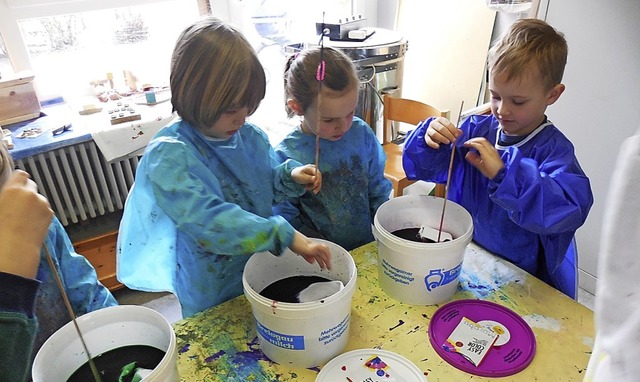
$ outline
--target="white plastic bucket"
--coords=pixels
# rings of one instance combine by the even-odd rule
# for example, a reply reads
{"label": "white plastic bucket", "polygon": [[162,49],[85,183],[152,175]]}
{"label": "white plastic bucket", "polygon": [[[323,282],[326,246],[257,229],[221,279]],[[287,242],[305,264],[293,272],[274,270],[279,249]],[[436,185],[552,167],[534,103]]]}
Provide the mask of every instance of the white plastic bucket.
{"label": "white plastic bucket", "polygon": [[447,200],[442,230],[451,234],[454,239],[446,242],[432,243],[416,242],[400,238],[392,232],[408,228],[419,228],[423,224],[438,229],[440,225],[440,221],[444,199],[425,195],[408,195],[391,199],[380,206],[374,218],[374,236],[377,240],[379,257],[379,283],[387,295],[403,303],[422,305],[431,305],[450,300],[456,291],[466,248],[472,239],[473,229],[473,222],[469,213],[457,203]]}
{"label": "white plastic bucket", "polygon": [[[159,313],[154,310],[142,306],[124,305],[110,307],[88,313],[77,318],[77,323],[89,351],[93,357],[113,349],[133,345],[148,345],[166,352],[159,364],[143,381],[147,382],[178,382],[176,338],[173,329],[167,320]],[[73,373],[89,360],[72,321],[53,334],[43,345],[36,355],[32,369],[32,377],[34,382],[66,382]]]}
{"label": "white plastic bucket", "polygon": [[[244,293],[251,305],[254,317],[261,350],[270,359],[280,364],[304,368],[314,367],[325,363],[340,353],[348,342],[351,313],[351,304],[356,285],[357,271],[352,257],[345,249],[331,242],[315,239],[329,246],[332,256],[332,270],[321,270],[317,264],[309,264],[301,257],[288,250],[280,256],[275,256],[267,252],[255,253],[249,260],[245,266],[243,274],[243,283]],[[345,287],[332,295],[319,301],[300,303],[279,302],[263,297],[259,292],[274,282],[293,276],[319,276],[331,280],[341,280]]]}

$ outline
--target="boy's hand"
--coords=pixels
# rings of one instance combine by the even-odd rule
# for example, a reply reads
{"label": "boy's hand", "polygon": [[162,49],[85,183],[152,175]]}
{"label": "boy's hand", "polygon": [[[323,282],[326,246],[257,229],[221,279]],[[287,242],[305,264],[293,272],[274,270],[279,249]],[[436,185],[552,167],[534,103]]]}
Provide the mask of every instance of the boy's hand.
{"label": "boy's hand", "polygon": [[40,249],[46,237],[53,213],[46,198],[37,193],[37,185],[29,179],[29,175],[25,171],[16,170],[1,189],[0,196],[0,221],[2,225],[0,232],[0,271],[14,274],[29,278],[35,278],[40,260]]}
{"label": "boy's hand", "polygon": [[461,136],[464,133],[454,125],[447,119],[443,117],[439,117],[432,120],[429,125],[425,134],[425,141],[428,146],[435,149],[439,149],[441,144],[449,144],[456,141],[457,138]]}
{"label": "boy's hand", "polygon": [[469,162],[488,178],[493,179],[504,166],[504,164],[498,152],[492,144],[484,138],[479,137],[468,140],[464,143],[464,147],[473,148],[478,152],[470,151],[466,154],[465,159]]}
{"label": "boy's hand", "polygon": [[293,169],[291,175],[294,181],[299,184],[306,185],[306,190],[311,190],[315,194],[321,191],[322,183],[322,175],[320,171],[316,169],[315,165],[307,164]]}
{"label": "boy's hand", "polygon": [[321,269],[331,269],[331,254],[329,249],[326,245],[308,238],[300,232],[295,231],[294,238],[290,248],[293,252],[303,257],[308,263],[312,264],[317,261]]}

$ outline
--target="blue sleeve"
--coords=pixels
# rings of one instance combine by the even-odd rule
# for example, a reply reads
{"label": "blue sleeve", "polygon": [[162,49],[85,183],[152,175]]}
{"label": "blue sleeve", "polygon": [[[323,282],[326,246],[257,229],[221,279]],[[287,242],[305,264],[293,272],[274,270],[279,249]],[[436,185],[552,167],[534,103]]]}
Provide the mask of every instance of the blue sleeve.
{"label": "blue sleeve", "polygon": [[296,168],[302,166],[300,163],[292,159],[288,159],[281,163],[276,165],[274,169],[274,204],[291,198],[297,198],[306,192],[305,186],[297,183],[292,179],[291,172]]}
{"label": "blue sleeve", "polygon": [[76,252],[67,234],[62,225],[55,217],[49,229],[49,235],[47,241],[47,247],[58,263],[59,270],[67,295],[74,310],[78,315],[118,304],[114,297],[106,287],[100,283],[97,277],[96,271],[86,258]]}
{"label": "blue sleeve", "polygon": [[[300,229],[302,225],[300,218],[300,205],[298,196],[302,195],[302,193],[296,195],[292,195],[286,198],[278,198],[276,192],[276,199],[274,202],[273,210],[274,214],[284,217],[296,230]],[[299,163],[288,157],[285,151],[279,145],[274,151],[274,157],[277,163],[283,163],[292,162]]]}
{"label": "blue sleeve", "polygon": [[415,180],[422,180],[437,183],[446,183],[447,171],[451,149],[451,145],[440,145],[440,149],[434,149],[428,146],[424,139],[429,123],[435,118],[430,118],[419,123],[415,130],[409,132],[405,141],[403,153],[403,167],[408,179]]}
{"label": "blue sleeve", "polygon": [[274,205],[273,210],[275,215],[281,216],[287,220],[296,230],[300,230],[302,223],[300,219],[300,204],[298,203],[299,199],[295,198],[284,201],[278,203]]}
{"label": "blue sleeve", "polygon": [[566,145],[554,146],[553,153],[542,163],[538,163],[535,159],[524,157],[516,147],[509,147],[501,154],[505,167],[502,174],[489,183],[489,194],[491,199],[507,211],[511,220],[528,231],[544,235],[575,230],[584,224],[593,202],[593,198],[589,180],[579,167],[573,153],[573,148]]}
{"label": "blue sleeve", "polygon": [[[149,181],[158,205],[173,221],[179,230],[201,246],[205,250],[216,254],[235,255],[245,255],[263,251],[274,251],[281,254],[292,243],[294,232],[293,227],[280,216],[261,217],[242,208],[237,204],[226,201],[222,189],[221,182],[235,183],[236,179],[218,179],[201,159],[197,158],[196,153],[183,144],[166,142],[147,153]],[[274,171],[275,176],[283,180],[290,176],[290,167],[294,162],[280,164]],[[290,189],[291,183],[281,182],[283,193]],[[245,176],[251,176],[251,171],[262,171],[253,169],[238,169],[245,172]],[[253,203],[260,195],[255,195],[247,203]],[[268,204],[270,212],[272,203],[269,199]],[[243,192],[238,187],[235,192]],[[235,174],[242,179],[242,174]]]}
{"label": "blue sleeve", "polygon": [[291,176],[291,172],[296,168],[303,165],[295,160],[287,157],[277,152],[269,142],[267,135],[263,131],[256,127],[256,130],[260,135],[264,141],[264,148],[268,151],[270,166],[273,170],[273,182],[274,198],[273,203],[278,203],[286,200],[290,198],[295,198],[300,196],[306,192],[305,186],[296,183]]}

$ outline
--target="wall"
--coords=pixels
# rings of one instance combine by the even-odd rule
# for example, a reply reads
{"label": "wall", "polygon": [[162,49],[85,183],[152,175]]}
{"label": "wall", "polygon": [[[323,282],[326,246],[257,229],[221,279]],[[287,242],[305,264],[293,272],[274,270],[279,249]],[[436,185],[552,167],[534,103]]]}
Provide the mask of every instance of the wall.
{"label": "wall", "polygon": [[597,273],[597,262],[605,200],[608,193],[608,187],[620,144],[637,130],[640,124],[640,0],[615,0],[609,1],[587,0],[542,0],[539,16],[564,33],[569,45],[569,56],[564,78],[567,89],[557,103],[548,109],[548,116],[574,143],[578,158],[584,170],[591,179],[595,202],[586,223],[577,233],[579,252],[580,286],[591,292],[595,292]]}
{"label": "wall", "polygon": [[495,12],[488,8],[484,0],[400,0],[397,30],[403,33],[409,45],[405,60],[403,97],[416,99],[442,109],[450,109],[452,121],[457,121],[461,101],[464,101],[464,109],[476,107],[484,76],[486,58],[495,19]]}

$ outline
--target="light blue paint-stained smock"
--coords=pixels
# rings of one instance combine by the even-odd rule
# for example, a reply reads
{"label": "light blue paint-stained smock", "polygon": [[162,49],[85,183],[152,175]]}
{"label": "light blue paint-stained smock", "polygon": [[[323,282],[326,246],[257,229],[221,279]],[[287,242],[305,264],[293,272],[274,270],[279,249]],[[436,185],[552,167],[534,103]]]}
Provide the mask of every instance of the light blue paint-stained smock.
{"label": "light blue paint-stained smock", "polygon": [[[108,289],[99,282],[95,270],[86,258],[76,252],[67,234],[59,220],[55,216],[49,227],[46,246],[55,264],[75,315],[80,316],[86,313],[118,304]],[[41,259],[36,278],[41,281],[35,304],[36,315],[39,326],[33,352],[34,357],[40,347],[52,334],[71,320],[54,275],[43,251],[41,251]]]}
{"label": "light blue paint-stained smock", "polygon": [[[585,221],[594,201],[589,180],[578,163],[572,144],[550,121],[541,125],[522,141],[510,146],[496,144],[500,131],[498,121],[492,116],[472,116],[463,122],[460,127],[464,134],[457,139],[453,171],[448,195],[450,199],[466,208],[473,218],[474,230],[473,240],[495,254],[507,259],[526,271],[559,288],[560,267],[575,232]],[[409,179],[419,179],[439,183],[446,183],[451,150],[451,146],[441,145],[439,150],[431,149],[423,140],[431,118],[422,123],[408,135],[403,156],[403,165]],[[463,158],[471,150],[462,146],[465,141],[474,137],[484,137],[498,149],[505,166],[492,181]]]}
{"label": "light blue paint-stained smock", "polygon": [[275,254],[281,254],[293,241],[294,229],[284,218],[272,215],[272,203],[279,198],[298,196],[305,192],[304,186],[296,184],[291,177],[291,170],[301,164],[292,160],[280,165],[265,133],[250,123],[244,124],[238,132],[227,140],[208,138],[184,121],[179,120],[157,133],[148,146],[136,172],[136,180],[126,202],[118,239],[117,271],[118,279],[130,288],[148,291],[168,291],[176,294],[182,306],[183,317],[189,316],[242,294],[242,275],[245,263],[254,252],[270,251]]}
{"label": "light blue paint-stained smock", "polygon": [[[294,227],[309,236],[323,238],[350,250],[373,241],[372,228],[373,219],[379,206],[388,200],[391,190],[391,184],[384,176],[385,154],[372,129],[360,118],[354,117],[352,126],[339,141],[320,140],[319,167],[323,177],[322,190],[317,194],[307,193],[299,198],[280,203],[274,208],[274,212],[283,216],[292,223]],[[316,135],[306,134],[298,129],[290,133],[275,149],[281,160],[292,158],[303,163],[315,163]]]}

